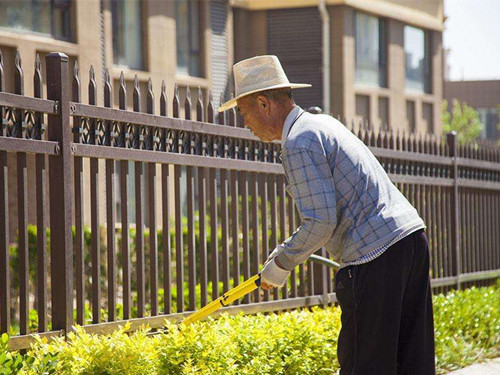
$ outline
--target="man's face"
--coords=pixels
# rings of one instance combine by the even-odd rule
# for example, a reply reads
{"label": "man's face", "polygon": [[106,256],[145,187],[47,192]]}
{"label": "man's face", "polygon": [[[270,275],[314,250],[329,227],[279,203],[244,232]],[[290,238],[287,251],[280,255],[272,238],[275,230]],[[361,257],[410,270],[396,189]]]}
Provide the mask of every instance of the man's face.
{"label": "man's face", "polygon": [[276,139],[273,132],[274,128],[273,117],[269,109],[269,105],[262,104],[251,97],[244,97],[238,101],[238,111],[243,118],[245,127],[249,129],[264,142],[270,142]]}

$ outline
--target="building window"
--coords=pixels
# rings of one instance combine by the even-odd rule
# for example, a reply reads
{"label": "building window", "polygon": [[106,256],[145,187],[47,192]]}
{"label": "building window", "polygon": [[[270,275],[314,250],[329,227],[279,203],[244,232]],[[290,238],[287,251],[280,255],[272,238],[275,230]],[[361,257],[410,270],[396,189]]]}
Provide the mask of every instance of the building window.
{"label": "building window", "polygon": [[369,122],[370,116],[370,97],[365,95],[357,95],[355,96],[356,104],[356,121],[361,123],[366,124]]}
{"label": "building window", "polygon": [[386,42],[385,21],[376,17],[370,16],[356,11],[355,16],[355,82],[361,84],[375,85],[382,87],[386,87],[387,83],[386,76]]}
{"label": "building window", "polygon": [[431,74],[429,34],[423,30],[409,26],[405,26],[404,35],[404,39],[406,62],[406,88],[412,90],[430,93],[431,81]]}
{"label": "building window", "polygon": [[422,112],[423,110],[423,119],[426,124],[426,127],[427,133],[434,133],[434,116],[433,105],[430,103],[423,103]]}
{"label": "building window", "polygon": [[58,39],[70,41],[71,37],[70,21],[71,17],[71,6],[72,2],[69,0],[38,0],[22,1],[0,0],[0,27],[3,27],[15,30],[38,33],[48,35]]}
{"label": "building window", "polygon": [[500,136],[500,110],[496,108],[478,108],[477,111],[479,115],[480,121],[484,126],[482,134],[482,138],[493,140],[498,140]]}
{"label": "building window", "polygon": [[389,101],[387,97],[379,97],[378,102],[378,110],[380,129],[387,130],[388,130],[389,126]]}
{"label": "building window", "polygon": [[408,127],[407,128],[411,133],[415,133],[416,121],[416,117],[415,102],[413,101],[407,101],[406,104],[406,114]]}
{"label": "building window", "polygon": [[201,13],[201,1],[191,0],[175,0],[175,7],[176,33],[177,55],[177,73],[180,74],[198,77],[202,77],[201,58],[201,29],[200,25]]}
{"label": "building window", "polygon": [[142,41],[143,37],[142,26],[142,2],[139,0],[112,0],[111,4],[113,35],[113,64],[125,66],[131,69],[144,70]]}

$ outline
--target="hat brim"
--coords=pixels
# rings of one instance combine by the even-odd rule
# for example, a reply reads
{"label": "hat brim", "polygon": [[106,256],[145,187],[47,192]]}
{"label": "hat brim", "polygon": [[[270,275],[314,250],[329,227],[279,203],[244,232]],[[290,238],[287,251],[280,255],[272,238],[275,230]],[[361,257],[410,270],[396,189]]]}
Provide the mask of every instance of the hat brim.
{"label": "hat brim", "polygon": [[288,83],[284,84],[281,84],[263,88],[247,92],[236,97],[231,99],[223,104],[219,107],[218,112],[222,112],[231,108],[235,107],[237,104],[237,100],[238,100],[248,95],[258,92],[274,89],[284,88],[288,87],[293,89],[298,88],[304,88],[311,87],[311,84],[303,84]]}

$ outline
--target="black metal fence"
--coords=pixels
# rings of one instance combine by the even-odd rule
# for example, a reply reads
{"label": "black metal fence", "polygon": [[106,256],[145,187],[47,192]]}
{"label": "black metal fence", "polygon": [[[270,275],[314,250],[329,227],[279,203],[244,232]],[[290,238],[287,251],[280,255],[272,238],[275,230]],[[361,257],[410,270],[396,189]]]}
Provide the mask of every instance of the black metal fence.
{"label": "black metal fence", "polygon": [[[180,319],[256,273],[270,251],[294,231],[299,221],[293,202],[285,193],[285,179],[279,159],[279,145],[262,143],[247,130],[237,126],[236,112],[232,110],[216,124],[211,96],[205,101],[200,91],[194,109],[188,87],[182,107],[176,87],[171,103],[173,116],[168,116],[169,99],[162,84],[159,100],[160,115],[154,115],[155,101],[151,81],[143,94],[136,79],[133,94],[133,111],[128,111],[126,86],[122,75],[118,92],[113,93],[110,75],[106,72],[103,108],[96,105],[98,89],[92,68],[88,85],[89,104],[80,103],[81,86],[77,64],[73,68],[73,80],[69,80],[68,57],[53,52],[46,57],[47,99],[42,99],[42,77],[39,58],[36,65],[34,97],[25,95],[19,54],[15,63],[15,93],[4,93],[3,61],[0,54],[0,251],[0,332],[13,332],[12,349],[29,346],[31,331],[46,336],[65,334],[75,322],[84,326],[88,332],[108,332],[129,319],[133,329],[145,323],[160,328],[165,318]],[[391,179],[415,206],[426,222],[431,249],[433,287],[440,291],[464,285],[486,283],[500,276],[500,151],[490,146],[457,146],[455,134],[449,134],[445,143],[435,136],[418,137],[391,132],[352,128],[381,162]],[[286,286],[272,291],[255,291],[224,311],[270,311],[335,302],[332,269],[306,262],[295,269]],[[17,240],[9,241],[10,208],[16,204]],[[36,210],[36,223],[28,223],[28,208]],[[112,108],[112,94],[119,96],[119,109]],[[17,196],[9,197],[9,186],[16,184]],[[27,192],[36,189],[36,199],[30,202]],[[141,95],[146,95],[146,108],[141,108]],[[328,256],[323,248],[317,253]]]}

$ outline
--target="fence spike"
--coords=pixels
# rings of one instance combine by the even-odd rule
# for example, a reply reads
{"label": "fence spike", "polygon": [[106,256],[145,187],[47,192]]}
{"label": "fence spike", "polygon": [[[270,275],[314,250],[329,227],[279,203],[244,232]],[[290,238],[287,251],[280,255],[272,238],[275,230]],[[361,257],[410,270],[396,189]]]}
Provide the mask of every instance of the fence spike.
{"label": "fence spike", "polygon": [[36,54],[35,63],[35,70],[41,70],[41,62],[39,53]]}
{"label": "fence spike", "polygon": [[96,105],[97,97],[97,85],[95,79],[95,73],[93,65],[91,65],[89,73],[89,104],[92,105]]}
{"label": "fence spike", "polygon": [[185,119],[190,120],[191,120],[191,94],[189,85],[187,85],[186,88],[185,107],[184,105],[185,113]]}
{"label": "fence spike", "polygon": [[197,121],[201,121],[200,122],[204,120],[204,116],[203,97],[202,91],[200,86],[198,86],[197,99]]}
{"label": "fence spike", "polygon": [[402,144],[402,140],[401,129],[399,128],[397,129],[396,140],[396,148],[397,150],[401,150],[403,149]]}
{"label": "fence spike", "polygon": [[22,65],[22,61],[21,56],[19,50],[17,50],[15,60],[15,70],[14,74],[15,86],[14,84],[15,90],[15,94],[24,95],[24,79]]}
{"label": "fence spike", "polygon": [[177,83],[175,83],[174,88],[173,107],[173,117],[175,118],[179,118],[179,106],[180,104],[178,94],[178,87]]}
{"label": "fence spike", "polygon": [[76,60],[74,64],[73,71],[72,89],[73,101],[76,102],[80,102],[81,98],[81,88],[79,76],[79,70],[78,61]]}
{"label": "fence spike", "polygon": [[154,97],[153,86],[151,78],[149,76],[147,90],[148,88],[147,95],[147,113],[150,114],[154,114]]}
{"label": "fence spike", "polygon": [[229,111],[229,126],[234,127],[238,126],[237,125],[237,120],[236,111],[235,107],[231,107]]}
{"label": "fence spike", "polygon": [[[222,125],[226,124],[225,123],[225,111],[218,113],[218,123]],[[224,101],[224,96],[222,92],[220,95],[220,103],[222,104]]]}
{"label": "fence spike", "polygon": [[139,84],[139,82],[137,74],[135,74],[134,81],[133,101],[133,110],[136,112],[141,112],[141,102],[140,104],[141,94]]}
{"label": "fence spike", "polygon": [[20,67],[22,63],[22,59],[20,53],[19,49],[18,51],[17,49],[15,59],[15,63],[16,67]]}
{"label": "fence spike", "polygon": [[119,96],[119,108],[123,110],[127,108],[127,92],[125,80],[123,71],[121,71],[120,77]]}
{"label": "fence spike", "polygon": [[4,73],[3,52],[2,54],[1,48],[0,50],[0,92],[2,92],[5,90]]}
{"label": "fence spike", "polygon": [[43,80],[41,70],[41,62],[39,54],[37,52],[35,62],[34,83],[34,96],[38,98],[42,98],[43,96]]}
{"label": "fence spike", "polygon": [[[364,141],[364,143],[368,146],[370,145],[371,133],[370,135],[371,131],[371,130],[367,128],[365,128]],[[365,125],[366,127],[366,123],[365,121]]]}
{"label": "fence spike", "polygon": [[163,79],[161,85],[160,105],[160,115],[163,116],[168,116],[167,98],[166,91],[166,87],[165,82]]}
{"label": "fence spike", "polygon": [[376,146],[378,147],[382,147],[383,143],[383,130],[381,129],[379,129],[377,136],[376,142]]}
{"label": "fence spike", "polygon": [[105,69],[104,82],[104,106],[107,107],[111,107],[112,105],[112,91],[110,74],[108,68]]}
{"label": "fence spike", "polygon": [[207,110],[207,122],[212,123],[214,123],[215,115],[213,100],[213,94],[211,89],[209,89],[208,101]]}

